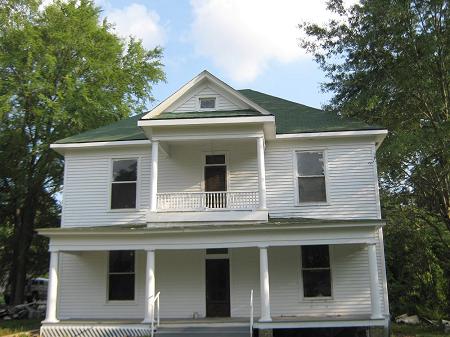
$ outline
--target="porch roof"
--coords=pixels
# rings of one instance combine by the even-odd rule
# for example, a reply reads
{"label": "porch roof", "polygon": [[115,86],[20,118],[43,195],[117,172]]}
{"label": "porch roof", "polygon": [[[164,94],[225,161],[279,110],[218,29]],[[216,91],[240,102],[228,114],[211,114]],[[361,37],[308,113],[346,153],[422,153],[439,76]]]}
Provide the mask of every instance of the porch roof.
{"label": "porch roof", "polygon": [[268,222],[262,223],[213,223],[209,224],[185,223],[172,223],[169,228],[167,225],[161,226],[155,225],[149,226],[145,223],[136,223],[120,225],[75,227],[43,228],[35,229],[38,233],[45,236],[64,235],[76,234],[77,235],[89,235],[98,233],[101,234],[131,234],[181,232],[191,231],[192,232],[201,232],[213,230],[231,230],[267,229],[298,228],[310,229],[349,227],[360,227],[385,226],[385,220],[379,219],[327,219],[305,218],[271,218]]}

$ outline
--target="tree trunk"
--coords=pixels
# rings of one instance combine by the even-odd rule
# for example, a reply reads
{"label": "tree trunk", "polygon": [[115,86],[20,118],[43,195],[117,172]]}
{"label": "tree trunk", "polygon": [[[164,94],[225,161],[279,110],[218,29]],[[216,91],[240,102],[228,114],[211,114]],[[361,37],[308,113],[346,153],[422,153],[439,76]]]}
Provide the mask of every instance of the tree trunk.
{"label": "tree trunk", "polygon": [[35,211],[35,203],[33,197],[27,197],[23,208],[17,210],[13,246],[13,259],[11,269],[10,281],[11,287],[11,303],[15,305],[23,303],[24,299],[27,274],[28,255],[32,240],[33,234]]}

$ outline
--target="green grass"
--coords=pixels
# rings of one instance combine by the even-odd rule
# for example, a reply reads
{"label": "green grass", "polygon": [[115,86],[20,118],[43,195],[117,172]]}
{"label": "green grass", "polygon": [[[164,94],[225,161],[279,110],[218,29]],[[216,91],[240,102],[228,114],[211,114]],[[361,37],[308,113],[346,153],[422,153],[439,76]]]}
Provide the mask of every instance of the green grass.
{"label": "green grass", "polygon": [[442,327],[435,327],[424,325],[419,325],[415,326],[413,325],[409,325],[393,324],[392,327],[393,337],[449,337],[450,335],[445,333],[444,332]]}
{"label": "green grass", "polygon": [[23,319],[25,320],[0,320],[0,336],[5,336],[7,335],[39,329],[40,325],[41,325],[40,320],[29,320]]}

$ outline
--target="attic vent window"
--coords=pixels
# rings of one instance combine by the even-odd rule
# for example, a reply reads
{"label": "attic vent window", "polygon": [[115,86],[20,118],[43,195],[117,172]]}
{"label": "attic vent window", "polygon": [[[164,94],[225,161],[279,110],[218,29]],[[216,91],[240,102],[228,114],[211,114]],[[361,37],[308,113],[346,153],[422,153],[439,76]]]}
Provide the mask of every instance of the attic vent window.
{"label": "attic vent window", "polygon": [[216,103],[216,99],[214,98],[200,98],[199,101],[199,105],[200,109],[206,109],[210,110],[211,109],[215,109]]}

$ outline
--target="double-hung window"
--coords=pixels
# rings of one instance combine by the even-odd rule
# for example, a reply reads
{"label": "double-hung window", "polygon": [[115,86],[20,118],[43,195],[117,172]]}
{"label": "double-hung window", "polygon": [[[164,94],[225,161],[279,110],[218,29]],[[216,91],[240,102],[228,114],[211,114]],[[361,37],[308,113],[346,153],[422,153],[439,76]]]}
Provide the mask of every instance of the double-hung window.
{"label": "double-hung window", "polygon": [[112,301],[121,300],[134,300],[135,296],[135,251],[109,251],[109,258],[108,283],[109,288],[108,291],[108,300]]}
{"label": "double-hung window", "polygon": [[297,166],[298,203],[325,202],[327,201],[326,188],[325,167],[324,162],[324,152],[318,151],[301,151],[296,152]]}
{"label": "double-hung window", "polygon": [[310,246],[301,246],[303,290],[303,297],[305,298],[332,297],[331,282],[331,271],[330,264],[329,245],[312,245]]}
{"label": "double-hung window", "polygon": [[136,208],[137,175],[137,159],[119,159],[117,160],[113,160],[111,191],[111,209],[131,209]]}

